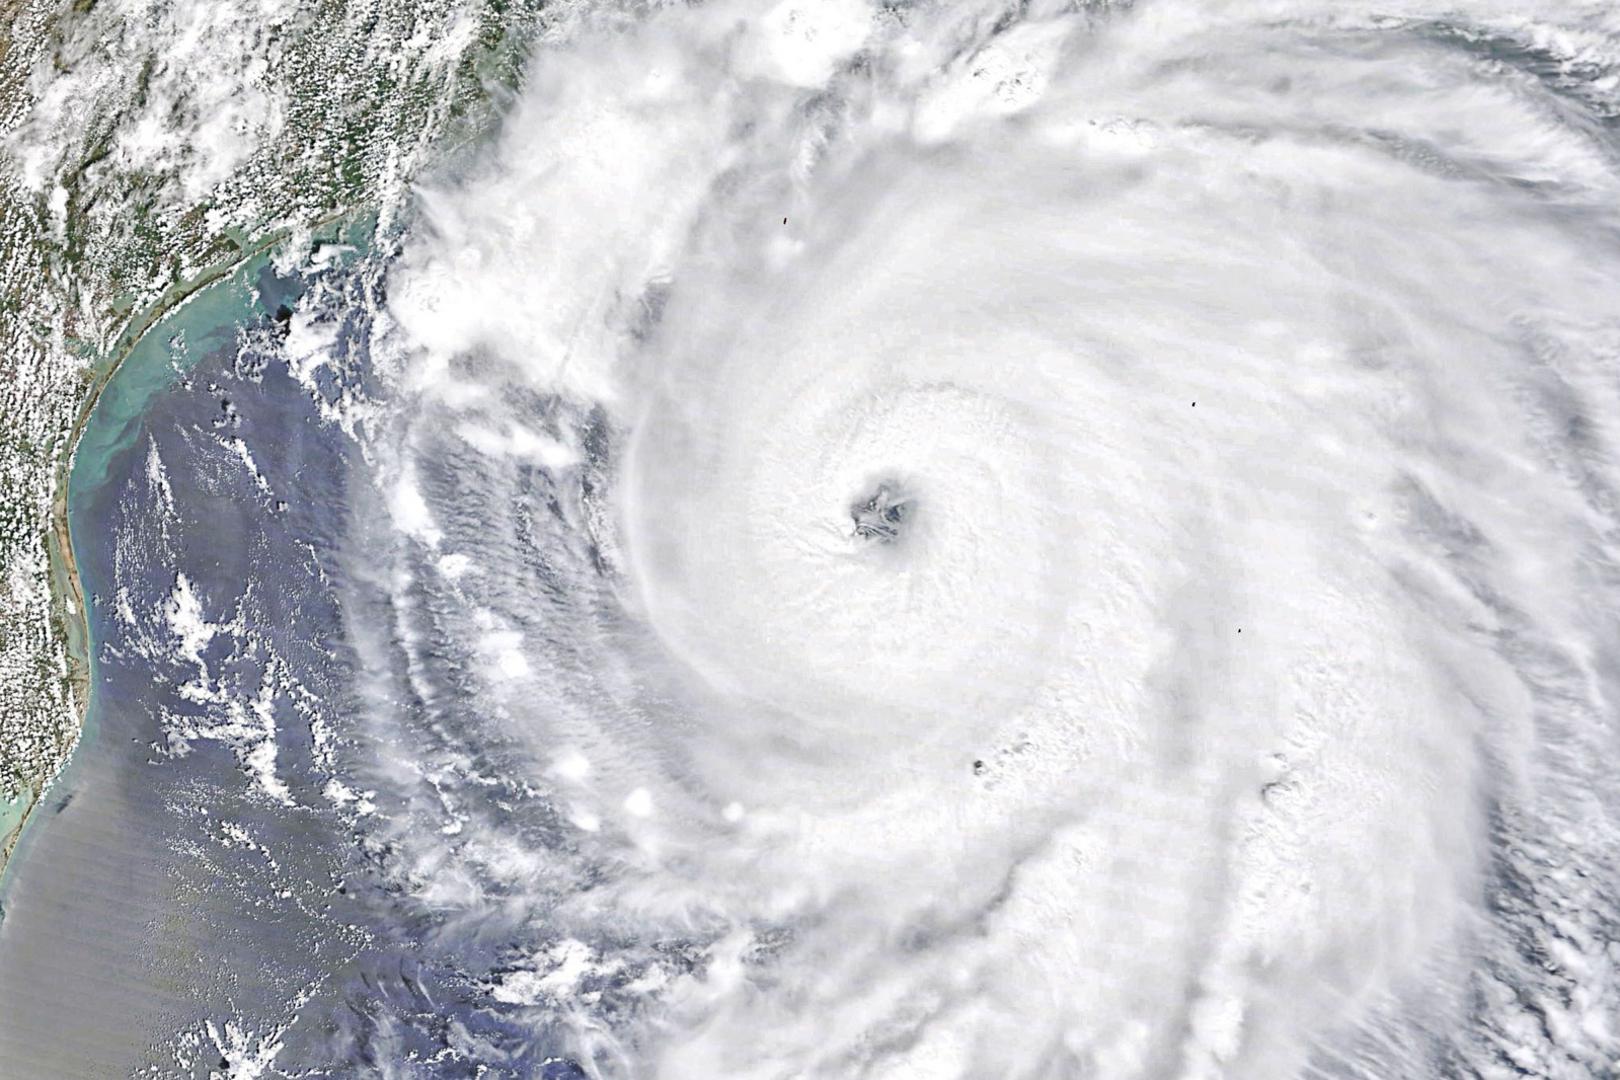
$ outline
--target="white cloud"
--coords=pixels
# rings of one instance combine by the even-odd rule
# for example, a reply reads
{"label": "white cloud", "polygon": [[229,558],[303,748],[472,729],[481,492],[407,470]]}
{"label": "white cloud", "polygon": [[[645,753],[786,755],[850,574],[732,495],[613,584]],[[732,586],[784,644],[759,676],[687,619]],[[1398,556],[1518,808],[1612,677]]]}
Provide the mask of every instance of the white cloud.
{"label": "white cloud", "polygon": [[[1109,14],[1044,4],[1010,28],[997,4],[876,12],[861,3],[664,9],[633,28],[543,51],[495,146],[462,179],[434,188],[389,293],[402,356],[396,441],[416,454],[436,438],[463,464],[460,490],[395,488],[400,530],[432,543],[471,518],[479,598],[443,618],[479,636],[503,735],[534,743],[535,777],[609,872],[557,916],[581,931],[707,936],[701,965],[648,987],[657,997],[614,1045],[649,1076],[1291,1076],[1319,1041],[1453,1015],[1422,980],[1462,985],[1481,952],[1479,895],[1490,865],[1487,801],[1539,789],[1540,692],[1504,640],[1533,636],[1602,712],[1585,572],[1609,512],[1580,491],[1612,471],[1565,443],[1569,424],[1612,409],[1620,261],[1590,238],[1613,228],[1620,183],[1585,127],[1557,122],[1535,85],[1489,79],[1423,34],[1281,2],[1215,10],[1173,2]],[[1596,1061],[1608,1036],[1588,1003],[1567,1008],[1567,1052]],[[1596,951],[1572,945],[1565,964],[1588,996],[1614,997]],[[513,1004],[546,1000],[539,966],[501,984]]]}

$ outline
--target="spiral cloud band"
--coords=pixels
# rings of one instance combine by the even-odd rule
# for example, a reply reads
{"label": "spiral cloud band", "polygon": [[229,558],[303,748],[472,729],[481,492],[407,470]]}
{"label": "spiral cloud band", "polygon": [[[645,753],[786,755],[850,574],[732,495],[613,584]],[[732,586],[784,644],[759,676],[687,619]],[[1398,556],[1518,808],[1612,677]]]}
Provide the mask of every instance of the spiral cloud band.
{"label": "spiral cloud band", "polygon": [[[1615,1054],[1613,738],[1616,495],[1611,418],[1620,406],[1620,23],[1605,4],[1394,3],[1369,16],[1306,2],[918,5],[783,0],[574,15],[536,57],[529,82],[479,163],[423,193],[423,220],[389,279],[390,402],[370,431],[384,515],[356,526],[416,666],[427,672],[435,638],[472,644],[454,687],[414,684],[441,726],[514,747],[523,785],[557,815],[543,842],[464,782],[457,741],[420,742],[409,771],[436,794],[411,794],[394,759],[373,763],[373,785],[411,808],[389,838],[402,877],[454,936],[498,918],[540,926],[553,943],[506,974],[494,997],[565,1021],[574,1059],[595,1076],[940,1078],[1591,1075]],[[376,739],[403,757],[400,720],[377,707]],[[453,807],[456,827],[414,828]]]}

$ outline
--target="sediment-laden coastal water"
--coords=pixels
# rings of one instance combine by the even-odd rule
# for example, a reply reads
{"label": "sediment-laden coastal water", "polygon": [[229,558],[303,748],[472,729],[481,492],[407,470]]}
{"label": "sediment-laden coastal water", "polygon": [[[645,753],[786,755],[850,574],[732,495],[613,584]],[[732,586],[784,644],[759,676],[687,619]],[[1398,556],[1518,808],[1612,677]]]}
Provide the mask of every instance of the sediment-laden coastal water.
{"label": "sediment-laden coastal water", "polygon": [[[70,488],[71,525],[93,642],[93,688],[82,745],[29,823],[7,876],[0,944],[0,1072],[38,1077],[132,1075],[151,1065],[180,1069],[255,1058],[266,1026],[355,951],[356,939],[330,921],[339,833],[295,804],[321,800],[313,769],[315,720],[279,690],[288,668],[321,670],[323,640],[335,636],[336,613],[320,584],[316,544],[327,544],[342,521],[344,440],[315,422],[316,410],[283,364],[266,365],[302,284],[257,259],[159,323],[115,372],[79,442]],[[254,1017],[251,1030],[232,1035],[224,1026],[241,1015]]]}
{"label": "sediment-laden coastal water", "polygon": [[904,1080],[1601,1075],[1618,1059],[1620,864],[1613,645],[1620,601],[1620,27],[1603,4],[1406,4],[1374,14],[1280,4],[878,5],[836,2],[638,8],[541,49],[496,138],[432,180],[371,242],[294,241],[156,327],[111,383],[80,446],[70,499],[96,663],[87,740],[23,839],[0,923],[0,1058],[30,1075],[781,1078]]}

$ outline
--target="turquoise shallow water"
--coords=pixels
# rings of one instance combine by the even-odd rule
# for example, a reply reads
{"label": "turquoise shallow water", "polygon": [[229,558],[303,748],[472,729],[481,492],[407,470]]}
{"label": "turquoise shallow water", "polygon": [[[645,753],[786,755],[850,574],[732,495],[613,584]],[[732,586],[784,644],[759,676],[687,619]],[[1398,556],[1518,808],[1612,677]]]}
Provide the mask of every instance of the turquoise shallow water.
{"label": "turquoise shallow water", "polygon": [[[263,1024],[353,953],[345,923],[328,920],[336,850],[310,770],[311,729],[283,698],[274,709],[275,777],[287,783],[296,806],[266,800],[229,736],[194,736],[223,722],[246,688],[265,684],[269,652],[311,670],[327,655],[313,639],[330,631],[336,616],[312,592],[323,580],[311,560],[314,542],[329,548],[334,508],[343,507],[344,439],[318,423],[308,392],[275,358],[289,312],[306,286],[301,277],[279,277],[263,255],[249,260],[154,323],[114,372],[86,422],[70,472],[67,515],[87,607],[90,696],[82,737],[69,763],[29,816],[0,890],[0,1076],[63,1077],[171,1074],[201,1031],[243,1015]],[[177,650],[169,609],[183,574],[212,626],[235,625],[205,650],[210,682],[226,696],[189,699],[181,688],[197,679],[197,661]]]}
{"label": "turquoise shallow water", "polygon": [[139,422],[156,396],[165,392],[203,355],[230,342],[242,321],[254,315],[254,283],[269,257],[262,255],[247,262],[227,277],[208,286],[150,328],[122,363],[105,388],[76,448],[69,487],[70,525],[77,525],[75,510],[84,498],[106,482],[108,462],[113,456],[128,449],[139,432]]}
{"label": "turquoise shallow water", "polygon": [[[263,315],[261,291],[275,248],[267,248],[202,288],[150,326],[115,370],[97,399],[74,450],[68,485],[68,521],[75,551],[106,538],[96,536],[102,528],[85,510],[100,495],[109,480],[109,467],[131,448],[153,403],[207,355],[231,344],[242,326]],[[92,610],[87,613],[85,647],[90,670],[90,697],[82,724],[80,746],[94,737],[97,725],[97,633],[94,607],[99,589],[93,560],[77,559],[82,590]],[[370,215],[361,215],[353,222],[336,223],[323,243],[338,242],[358,252],[364,250],[375,221]],[[26,797],[0,803],[0,839],[12,835],[34,804]],[[0,901],[27,849],[31,828],[25,825],[10,859],[0,865]],[[52,783],[53,793],[72,792],[77,781],[76,752]],[[270,278],[284,299],[296,299],[297,280]]]}
{"label": "turquoise shallow water", "polygon": [[[68,490],[69,527],[76,552],[87,542],[97,542],[98,526],[86,518],[85,509],[107,483],[110,462],[130,449],[139,434],[141,419],[156,398],[170,389],[199,358],[231,341],[242,321],[253,316],[255,284],[270,256],[260,254],[201,290],[150,327],[116,369],[97,400],[74,451]],[[79,747],[45,796],[59,798],[76,790],[79,779],[75,763],[97,730],[97,640],[95,608],[98,587],[92,561],[81,558],[77,562],[84,594],[91,609],[86,618],[86,648],[90,669],[90,698],[83,721]],[[39,815],[34,815],[24,827],[11,857],[0,871],[0,901],[26,861]],[[27,798],[0,804],[0,838],[11,834],[34,804]]]}
{"label": "turquoise shallow water", "polygon": [[24,798],[18,798],[12,801],[0,802],[0,837],[8,835],[14,830],[28,807],[29,803]]}

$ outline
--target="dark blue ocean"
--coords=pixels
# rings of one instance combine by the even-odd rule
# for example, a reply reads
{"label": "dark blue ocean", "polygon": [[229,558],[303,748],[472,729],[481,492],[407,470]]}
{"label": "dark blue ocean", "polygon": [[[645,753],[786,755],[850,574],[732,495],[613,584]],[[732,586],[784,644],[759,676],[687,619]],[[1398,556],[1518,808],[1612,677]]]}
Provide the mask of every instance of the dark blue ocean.
{"label": "dark blue ocean", "polygon": [[[296,273],[283,277],[262,259],[164,321],[116,376],[82,443],[71,486],[71,524],[94,642],[92,707],[81,746],[30,822],[7,879],[0,942],[0,1075],[12,1077],[257,1076],[273,1062],[278,1075],[569,1076],[573,1067],[549,1058],[544,1031],[510,1022],[489,1000],[487,979],[525,940],[520,926],[437,950],[431,915],[393,902],[386,841],[361,833],[342,776],[357,664],[346,620],[389,617],[380,605],[371,611],[344,546],[356,508],[349,491],[359,470],[355,441],[321,417],[321,407],[361,388],[366,328],[363,312],[341,328],[352,367],[299,383],[278,350],[306,282]],[[322,286],[336,299],[365,278],[365,263],[326,270]]]}

